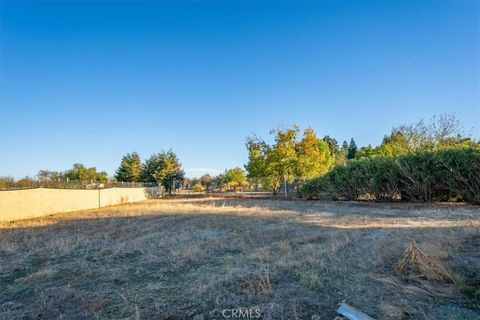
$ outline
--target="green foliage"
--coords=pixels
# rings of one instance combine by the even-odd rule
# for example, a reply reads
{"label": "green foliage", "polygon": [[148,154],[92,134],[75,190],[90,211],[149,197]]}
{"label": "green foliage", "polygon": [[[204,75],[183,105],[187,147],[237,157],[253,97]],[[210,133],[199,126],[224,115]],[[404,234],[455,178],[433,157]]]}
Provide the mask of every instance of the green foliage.
{"label": "green foliage", "polygon": [[[302,194],[305,198],[313,200],[322,199],[332,199],[337,200],[330,191],[328,184],[329,183],[325,176],[321,176],[310,179],[303,186],[302,190]],[[333,170],[331,171],[335,170],[335,166]]]}
{"label": "green foliage", "polygon": [[323,176],[308,181],[303,189],[304,195],[309,198],[327,198],[351,200],[366,200],[370,199],[383,200],[390,200],[399,199],[424,202],[460,200],[476,203],[480,203],[480,147],[465,147],[436,151],[422,151],[410,153],[395,157],[377,156],[348,161],[345,165],[336,166],[329,172]]}
{"label": "green foliage", "polygon": [[16,187],[19,188],[25,189],[28,188],[36,188],[37,186],[37,180],[36,182],[33,178],[26,176],[17,181],[16,183]]}
{"label": "green foliage", "polygon": [[15,187],[15,181],[13,177],[9,176],[1,176],[0,179],[0,190],[5,189],[7,189]]}
{"label": "green foliage", "polygon": [[101,172],[97,172],[96,177],[96,181],[99,182],[107,182],[108,180],[108,176],[107,172],[103,171],[99,171]]}
{"label": "green foliage", "polygon": [[364,160],[368,166],[369,183],[368,186],[367,193],[373,195],[375,200],[389,201],[394,200],[399,193],[400,187],[399,178],[400,180],[399,171],[395,159],[388,157],[380,157],[376,158],[370,158]]}
{"label": "green foliage", "polygon": [[377,148],[371,148],[373,147],[369,144],[367,147],[363,147],[357,150],[356,154],[355,155],[355,159],[359,159],[363,158],[376,156],[379,155]]}
{"label": "green foliage", "polygon": [[401,191],[402,199],[426,202],[438,201],[461,200],[476,203],[480,203],[480,148],[476,147],[461,147],[453,149],[451,148],[439,151],[425,151],[407,154],[398,157],[398,165],[401,175]]}
{"label": "green foliage", "polygon": [[270,154],[270,146],[265,142],[254,136],[252,137],[248,137],[247,140],[246,145],[248,153],[248,157],[249,161],[245,166],[249,178],[258,178],[264,176],[266,172],[267,168],[268,155]]}
{"label": "green foliage", "polygon": [[328,145],[332,158],[333,162],[332,165],[342,165],[346,163],[348,152],[348,142],[344,141],[341,148],[339,146],[337,140],[334,139],[327,135],[322,139],[322,140],[326,142]]}
{"label": "green foliage", "polygon": [[248,180],[246,176],[245,171],[238,167],[234,167],[236,168],[229,169],[224,172],[222,180],[223,185],[229,188],[233,188],[245,186],[248,184]]}
{"label": "green foliage", "polygon": [[322,140],[326,142],[332,156],[335,157],[340,153],[340,148],[337,141],[333,137],[332,139],[329,135],[325,135]]}
{"label": "green foliage", "polygon": [[291,181],[295,178],[311,178],[315,176],[323,174],[330,169],[334,161],[333,157],[328,144],[325,140],[318,139],[313,129],[309,128],[305,130],[301,139],[298,136],[299,129],[295,126],[291,128],[272,130],[271,132],[275,137],[275,143],[271,145],[256,137],[249,137],[246,144],[249,154],[249,161],[245,167],[248,173],[248,177],[253,179],[257,185],[261,185],[265,188],[277,191],[284,177]]}
{"label": "green foliage", "polygon": [[84,166],[84,165],[80,163],[75,163],[71,169],[65,171],[61,175],[63,179],[67,179],[72,181],[91,182],[104,182],[108,181],[108,174],[104,171],[97,172],[96,167],[92,167],[88,168]]}
{"label": "green foliage", "polygon": [[238,167],[236,167],[231,169],[227,169],[222,173],[213,178],[210,183],[211,187],[223,189],[223,188],[230,189],[234,189],[238,187],[243,187],[248,185],[248,179],[246,175],[245,171]]}
{"label": "green foliage", "polygon": [[153,182],[157,182],[155,175],[155,173],[163,169],[165,156],[165,152],[161,152],[161,153],[152,154],[149,158],[145,160],[144,164],[142,166],[141,178],[143,182],[149,183]]}
{"label": "green foliage", "polygon": [[270,133],[275,135],[275,143],[273,147],[269,148],[267,155],[267,169],[266,171],[268,176],[275,176],[279,181],[285,176],[290,179],[294,178],[298,158],[297,155],[297,136],[299,129],[295,126],[291,128],[272,130]]}
{"label": "green foliage", "polygon": [[357,146],[353,138],[352,137],[348,148],[347,160],[348,159],[355,159],[356,154],[357,150]]}
{"label": "green foliage", "polygon": [[402,132],[394,129],[390,135],[391,136],[385,136],[381,145],[376,148],[377,154],[383,154],[387,156],[394,156],[414,151],[415,147],[408,142],[406,135]]}
{"label": "green foliage", "polygon": [[470,202],[476,203],[480,203],[480,148],[478,145],[474,147],[463,147],[454,149],[450,148],[437,153],[435,161],[435,166],[431,174],[438,179],[437,183],[441,186],[438,192],[434,193],[434,200],[448,200],[452,198],[456,198]]}
{"label": "green foliage", "polygon": [[302,178],[311,178],[325,173],[330,168],[333,163],[333,158],[328,145],[324,140],[319,140],[316,135],[313,129],[307,128],[304,132],[302,140],[296,145],[297,161],[295,171],[295,176]]}
{"label": "green foliage", "polygon": [[135,152],[132,153],[129,153],[122,157],[121,163],[119,167],[116,171],[115,177],[117,181],[132,182],[136,182],[140,180],[140,176],[142,171],[142,166],[140,156]]}
{"label": "green foliage", "polygon": [[343,166],[339,166],[332,169],[326,176],[326,186],[334,199],[343,198],[350,200],[358,200],[360,196],[364,194],[369,183],[368,168],[366,161],[358,161],[352,161]]}
{"label": "green foliage", "polygon": [[381,144],[374,148],[371,146],[363,147],[358,150],[355,157],[357,159],[368,157],[385,156],[398,156],[409,153],[424,151],[436,151],[459,148],[468,148],[475,147],[476,143],[471,138],[464,136],[458,119],[453,115],[444,114],[437,117],[431,118],[429,122],[421,120],[411,124],[406,124],[393,128],[390,134],[385,136]]}
{"label": "green foliage", "polygon": [[205,190],[205,188],[202,184],[198,183],[196,184],[192,187],[192,190],[195,192],[200,192]]}
{"label": "green foliage", "polygon": [[447,200],[447,196],[443,189],[444,189],[443,181],[443,175],[438,165],[439,158],[439,154],[434,152],[422,152],[411,153],[400,156],[397,160],[398,168],[400,172],[400,190],[402,199],[413,201],[428,202],[439,200]]}
{"label": "green foliage", "polygon": [[214,187],[215,188],[219,188],[219,189],[227,187],[227,178],[225,173],[221,173],[219,174],[213,178],[212,183],[212,184]]}
{"label": "green foliage", "polygon": [[406,124],[393,128],[391,134],[384,138],[382,144],[378,147],[377,152],[388,156],[394,156],[412,152],[442,150],[461,147],[473,147],[476,143],[464,134],[459,120],[452,114],[441,114],[443,115],[433,117],[427,122],[421,120],[411,124]]}
{"label": "green foliage", "polygon": [[349,145],[348,144],[345,140],[342,144],[342,148],[341,146],[339,153],[336,156],[334,161],[334,165],[343,165],[345,164],[347,160],[348,150]]}
{"label": "green foliage", "polygon": [[173,151],[169,150],[170,151],[154,154],[145,161],[141,175],[144,182],[156,182],[164,186],[166,191],[169,193],[176,187],[176,184],[180,184],[184,179],[184,172],[181,168],[181,164]]}

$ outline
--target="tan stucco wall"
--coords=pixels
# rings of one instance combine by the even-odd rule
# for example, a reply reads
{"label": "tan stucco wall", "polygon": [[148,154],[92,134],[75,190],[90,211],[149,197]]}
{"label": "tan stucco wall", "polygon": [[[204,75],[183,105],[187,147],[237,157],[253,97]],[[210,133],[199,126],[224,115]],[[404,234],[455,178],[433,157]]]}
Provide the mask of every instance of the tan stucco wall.
{"label": "tan stucco wall", "polygon": [[141,201],[146,199],[144,188],[115,188],[99,190],[77,190],[55,189],[47,189],[40,188],[36,189],[5,191],[0,191],[0,221],[10,221],[43,216],[55,213],[66,212],[90,209],[130,202]]}
{"label": "tan stucco wall", "polygon": [[110,189],[105,189],[101,190],[100,197],[100,205],[101,207],[119,204],[123,203],[127,203],[141,201],[146,200],[146,194],[144,188],[112,188]]}

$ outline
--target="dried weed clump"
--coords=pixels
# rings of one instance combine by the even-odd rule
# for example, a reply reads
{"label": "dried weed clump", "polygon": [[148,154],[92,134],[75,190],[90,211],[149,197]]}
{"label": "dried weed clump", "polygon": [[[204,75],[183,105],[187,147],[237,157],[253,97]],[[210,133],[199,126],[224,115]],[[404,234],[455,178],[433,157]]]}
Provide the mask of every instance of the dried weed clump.
{"label": "dried weed clump", "polygon": [[437,262],[418,248],[417,243],[413,240],[409,242],[409,243],[404,253],[404,257],[396,269],[403,273],[408,273],[409,269],[413,269],[414,272],[419,273],[424,276],[430,279],[440,279],[450,283],[457,284],[450,272],[446,270]]}

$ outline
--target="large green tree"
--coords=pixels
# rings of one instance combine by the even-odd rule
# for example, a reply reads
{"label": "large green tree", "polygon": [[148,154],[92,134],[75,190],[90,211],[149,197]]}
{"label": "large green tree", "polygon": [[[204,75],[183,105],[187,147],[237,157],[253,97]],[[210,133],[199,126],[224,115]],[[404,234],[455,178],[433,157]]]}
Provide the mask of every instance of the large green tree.
{"label": "large green tree", "polygon": [[355,159],[355,157],[357,150],[357,146],[354,139],[352,137],[348,148],[347,160],[348,159]]}
{"label": "large green tree", "polygon": [[230,169],[226,170],[224,174],[225,176],[225,181],[228,187],[233,188],[245,186],[248,184],[248,180],[246,176],[245,171],[238,167],[237,167]]}
{"label": "large green tree", "polygon": [[165,187],[166,191],[169,193],[179,184],[184,181],[184,172],[181,167],[181,164],[176,154],[171,150],[166,152],[164,151],[154,154],[144,162],[142,173],[142,180],[146,182],[156,182]]}
{"label": "large green tree", "polygon": [[248,173],[248,177],[252,178],[265,187],[272,189],[276,192],[284,179],[291,180],[294,178],[310,178],[324,173],[331,167],[333,160],[328,144],[317,137],[314,130],[308,127],[300,140],[298,136],[299,129],[295,126],[290,128],[273,130],[269,132],[275,136],[275,143],[271,145],[256,137],[251,137],[247,138],[247,147],[249,154],[249,160],[245,167]]}
{"label": "large green tree", "polygon": [[149,183],[153,182],[157,182],[155,175],[156,172],[161,170],[163,168],[164,164],[165,152],[160,152],[162,153],[157,153],[153,154],[147,159],[145,161],[142,166],[141,179],[144,182]]}
{"label": "large green tree", "polygon": [[134,182],[140,181],[142,170],[142,166],[140,156],[135,152],[132,153],[129,153],[122,157],[121,163],[119,167],[116,171],[115,177],[117,181]]}
{"label": "large green tree", "polygon": [[337,157],[340,152],[340,148],[338,143],[336,139],[333,138],[328,135],[326,135],[321,139],[326,142],[329,148],[331,155],[335,158]]}
{"label": "large green tree", "polygon": [[300,178],[312,178],[328,171],[333,163],[333,158],[328,144],[323,140],[317,138],[315,131],[311,128],[307,128],[304,132],[303,137],[297,144],[297,153],[296,176]]}
{"label": "large green tree", "polygon": [[154,176],[157,182],[165,187],[165,190],[170,194],[175,187],[183,181],[184,177],[184,172],[181,167],[181,163],[180,163],[176,154],[170,151],[165,154],[164,159],[163,167],[155,172]]}
{"label": "large green tree", "polygon": [[297,163],[298,159],[297,148],[297,138],[299,130],[297,126],[294,126],[290,128],[272,130],[270,133],[275,135],[275,143],[272,148],[269,148],[267,167],[267,172],[269,172],[271,176],[274,176],[278,183],[285,177],[290,180],[294,178],[297,170]]}

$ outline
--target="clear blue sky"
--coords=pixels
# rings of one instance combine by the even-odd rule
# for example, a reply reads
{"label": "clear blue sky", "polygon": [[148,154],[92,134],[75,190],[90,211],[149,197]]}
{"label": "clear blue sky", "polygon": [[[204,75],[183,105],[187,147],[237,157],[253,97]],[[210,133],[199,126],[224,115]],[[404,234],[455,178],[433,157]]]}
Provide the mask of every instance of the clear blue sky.
{"label": "clear blue sky", "polygon": [[408,2],[208,2],[163,3],[155,2],[0,2],[1,33],[0,80],[1,152],[0,175],[35,175],[39,169],[64,170],[76,162],[98,167],[112,175],[124,153],[136,151],[144,158],[157,151],[172,148],[179,156],[189,177],[204,174],[201,169],[221,170],[246,163],[245,137],[253,132],[267,139],[269,129],[282,125],[312,126],[320,136],[329,134],[341,142],[354,137],[359,145],[378,144],[392,126],[437,114],[455,112],[475,138],[480,136],[479,24],[480,8],[478,2],[446,1]]}

